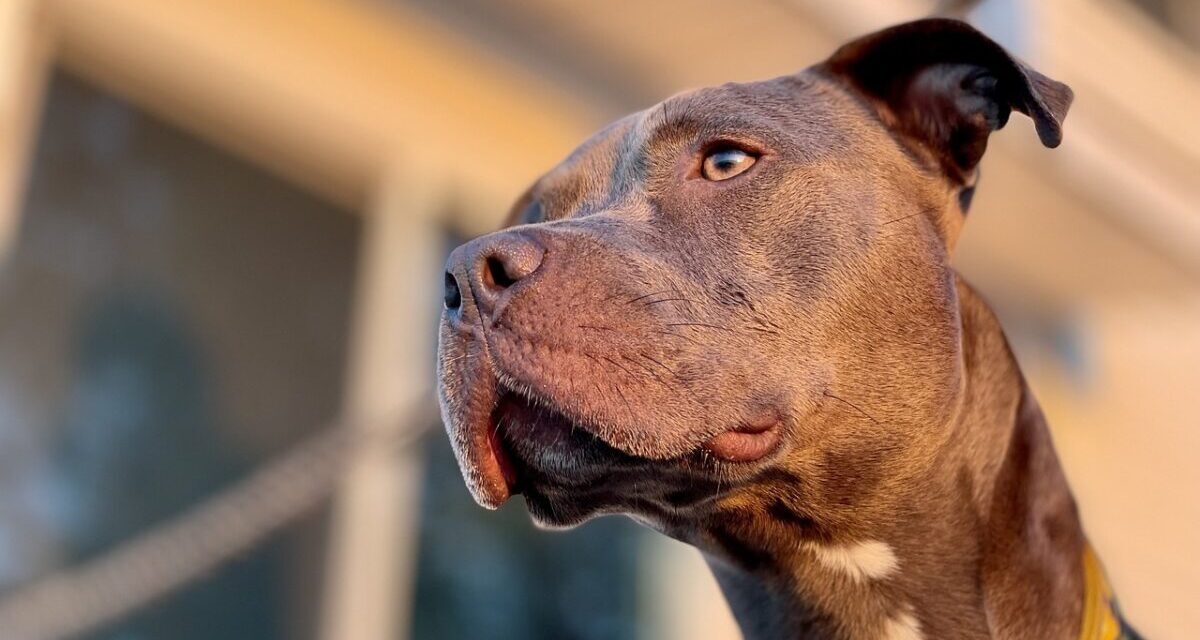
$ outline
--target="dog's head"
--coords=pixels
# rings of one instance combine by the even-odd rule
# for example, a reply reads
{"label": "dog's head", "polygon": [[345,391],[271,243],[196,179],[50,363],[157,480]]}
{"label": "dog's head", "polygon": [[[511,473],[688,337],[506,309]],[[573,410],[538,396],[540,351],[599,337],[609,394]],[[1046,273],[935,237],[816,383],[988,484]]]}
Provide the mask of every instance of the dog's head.
{"label": "dog's head", "polygon": [[458,247],[448,260],[439,357],[440,397],[445,420],[467,483],[478,502],[491,508],[521,492],[537,522],[566,527],[600,513],[626,512],[670,533],[720,504],[752,495],[779,477],[803,481],[805,510],[830,520],[888,482],[897,470],[932,459],[962,393],[962,348],[956,278],[948,260],[971,199],[978,162],[991,132],[1003,126],[1013,108],[1032,117],[1043,144],[1057,146],[1071,91],[1021,64],[980,33],[959,21],[925,19],[867,36],[838,50],[829,60],[795,75],[749,84],[731,84],[684,93],[605,128],[532,186],[511,212],[508,228]]}

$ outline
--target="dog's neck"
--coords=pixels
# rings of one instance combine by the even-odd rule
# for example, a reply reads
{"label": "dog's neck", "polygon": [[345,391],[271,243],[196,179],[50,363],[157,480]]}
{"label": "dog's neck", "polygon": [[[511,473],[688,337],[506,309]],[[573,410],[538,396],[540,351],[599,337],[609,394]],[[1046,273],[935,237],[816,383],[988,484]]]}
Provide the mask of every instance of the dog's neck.
{"label": "dog's neck", "polygon": [[874,503],[862,505],[867,525],[848,531],[814,531],[814,523],[782,508],[756,513],[734,525],[716,517],[695,542],[703,549],[747,639],[804,638],[1040,638],[1073,640],[1080,623],[1083,590],[1080,566],[1084,541],[1074,505],[1039,408],[1025,384],[994,315],[967,285],[959,285],[966,376],[962,399],[949,436],[937,459]]}

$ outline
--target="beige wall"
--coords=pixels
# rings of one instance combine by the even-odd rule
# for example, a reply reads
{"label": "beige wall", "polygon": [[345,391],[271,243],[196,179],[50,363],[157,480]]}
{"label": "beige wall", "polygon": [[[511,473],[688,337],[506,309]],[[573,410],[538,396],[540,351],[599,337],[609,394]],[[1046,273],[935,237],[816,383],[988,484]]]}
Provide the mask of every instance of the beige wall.
{"label": "beige wall", "polygon": [[1052,363],[1035,363],[1027,369],[1051,423],[1056,443],[1079,503],[1087,532],[1102,556],[1126,612],[1148,638],[1189,638],[1200,625],[1200,554],[1195,549],[1200,537],[1200,466],[1195,463],[1200,452],[1200,286],[1190,294],[1171,299],[1147,297],[1093,309],[1081,319],[1092,364],[1086,380],[1074,382]]}

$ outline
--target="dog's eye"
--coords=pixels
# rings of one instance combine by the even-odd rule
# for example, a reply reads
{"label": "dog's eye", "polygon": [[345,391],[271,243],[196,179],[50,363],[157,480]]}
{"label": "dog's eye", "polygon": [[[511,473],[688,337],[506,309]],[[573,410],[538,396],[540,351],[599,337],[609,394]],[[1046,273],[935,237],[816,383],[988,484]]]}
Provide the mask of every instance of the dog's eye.
{"label": "dog's eye", "polygon": [[704,178],[711,181],[720,181],[732,178],[744,172],[754,165],[758,158],[741,149],[726,147],[717,149],[707,154],[704,158],[701,169],[701,173]]}

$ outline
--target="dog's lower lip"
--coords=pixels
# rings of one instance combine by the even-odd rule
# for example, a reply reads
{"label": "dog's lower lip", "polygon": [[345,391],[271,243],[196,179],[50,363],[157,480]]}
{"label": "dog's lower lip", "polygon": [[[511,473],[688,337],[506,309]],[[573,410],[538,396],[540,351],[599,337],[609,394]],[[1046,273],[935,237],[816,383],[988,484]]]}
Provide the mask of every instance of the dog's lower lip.
{"label": "dog's lower lip", "polygon": [[781,439],[781,422],[777,413],[765,411],[763,414],[732,429],[712,437],[702,445],[704,449],[718,458],[730,462],[751,462],[761,459],[775,450]]}
{"label": "dog's lower lip", "polygon": [[520,479],[515,465],[504,443],[500,433],[499,417],[504,403],[504,395],[500,396],[490,418],[488,428],[488,443],[507,488],[510,496],[520,494]]}

